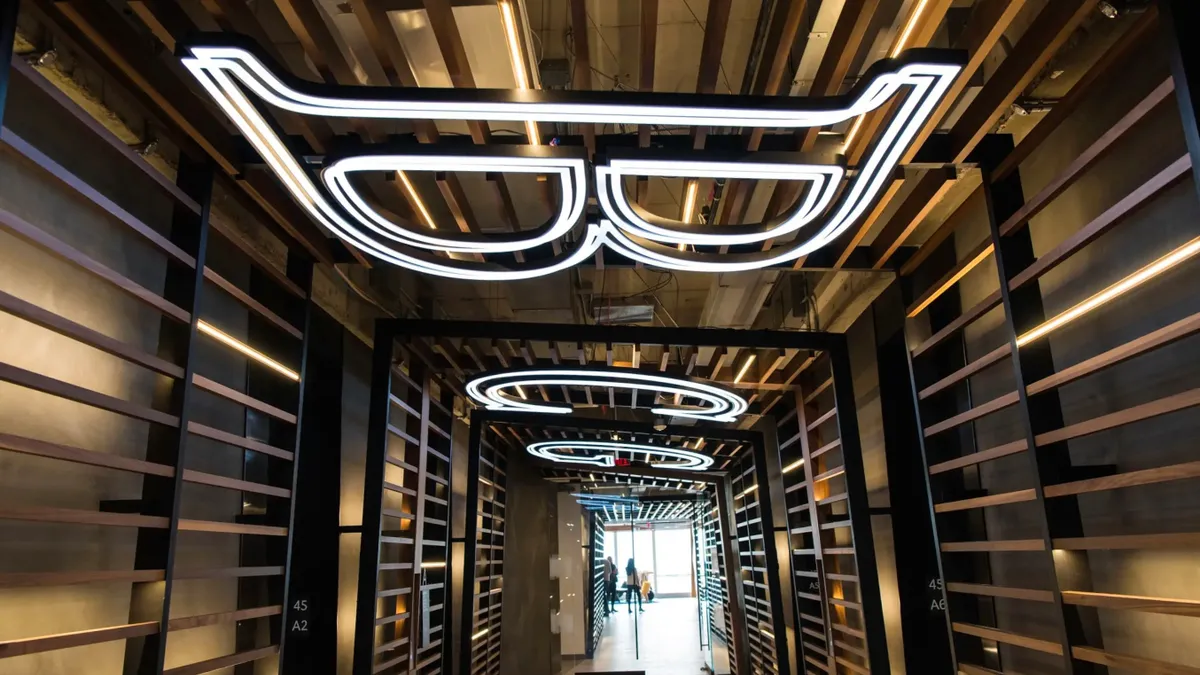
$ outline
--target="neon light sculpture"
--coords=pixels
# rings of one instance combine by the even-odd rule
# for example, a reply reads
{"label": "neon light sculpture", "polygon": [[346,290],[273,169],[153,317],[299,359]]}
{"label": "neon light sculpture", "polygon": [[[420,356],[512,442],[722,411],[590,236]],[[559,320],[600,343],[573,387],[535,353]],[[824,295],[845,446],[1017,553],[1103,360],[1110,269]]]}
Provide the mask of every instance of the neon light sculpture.
{"label": "neon light sculpture", "polygon": [[565,440],[535,442],[526,447],[528,453],[537,457],[560,463],[581,464],[604,467],[614,467],[615,454],[576,455],[553,452],[557,450],[576,450],[625,452],[650,456],[656,455],[679,460],[671,462],[649,462],[654,467],[687,470],[704,470],[713,464],[712,458],[687,449],[616,441]]}
{"label": "neon light sculpture", "polygon": [[[308,215],[355,248],[393,264],[423,273],[464,280],[499,281],[535,278],[575,266],[606,245],[633,260],[656,267],[692,271],[727,272],[756,269],[797,260],[826,245],[862,219],[890,181],[901,158],[936,109],[962,67],[958,53],[916,49],[873,65],[849,94],[830,98],[738,97],[621,93],[615,94],[414,88],[406,89],[321,85],[300,81],[256,54],[254,43],[238,36],[204,35],[184,49],[183,63],[250,143]],[[876,110],[893,100],[897,101],[885,127],[852,176],[840,162],[818,164],[799,154],[750,153],[737,161],[612,159],[595,167],[596,194],[603,217],[596,220],[583,217],[587,194],[586,157],[579,148],[511,146],[444,150],[434,145],[394,152],[378,149],[326,162],[316,180],[307,165],[295,156],[262,112],[260,105],[306,116],[402,120],[448,120],[640,124],[800,129],[838,124]],[[416,171],[534,173],[558,177],[562,197],[556,213],[543,226],[499,235],[456,232],[457,227],[418,230],[379,212],[355,188],[349,178],[357,172]],[[810,186],[790,212],[762,223],[716,227],[690,224],[649,214],[632,202],[624,191],[624,176],[692,177],[799,180]],[[462,258],[461,254],[514,254],[568,238],[574,241],[549,258],[507,267]],[[678,250],[683,244],[718,247],[790,238],[789,242],[755,253],[718,253]]]}
{"label": "neon light sculpture", "polygon": [[699,400],[701,406],[672,405],[668,407],[653,407],[650,412],[666,416],[721,422],[733,422],[749,408],[747,401],[732,391],[702,380],[647,373],[633,369],[619,368],[562,366],[553,368],[522,368],[488,372],[477,376],[466,383],[465,391],[469,397],[490,410],[560,414],[570,414],[573,410],[571,404],[526,400],[517,395],[518,388],[545,386],[587,386],[652,392]]}

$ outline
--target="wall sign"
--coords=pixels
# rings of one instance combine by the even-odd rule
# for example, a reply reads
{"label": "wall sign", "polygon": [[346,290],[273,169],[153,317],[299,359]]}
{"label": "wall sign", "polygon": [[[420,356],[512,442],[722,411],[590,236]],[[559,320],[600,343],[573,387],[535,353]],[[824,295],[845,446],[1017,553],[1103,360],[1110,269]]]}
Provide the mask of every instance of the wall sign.
{"label": "wall sign", "polygon": [[[296,202],[317,222],[363,252],[414,271],[462,280],[499,281],[535,278],[574,266],[606,245],[637,262],[665,269],[714,272],[744,271],[794,261],[830,243],[864,217],[890,181],[901,158],[936,109],[962,67],[958,52],[915,50],[874,64],[848,95],[823,98],[715,96],[621,92],[560,92],[334,86],[301,81],[259,55],[257,45],[241,36],[203,35],[185,48],[182,62],[273,171]],[[435,144],[398,150],[383,145],[349,157],[335,157],[314,168],[295,155],[261,109],[272,108],[304,116],[405,120],[461,120],[639,124],[800,129],[838,124],[876,110],[894,100],[894,112],[861,163],[850,171],[841,163],[820,163],[798,153],[748,153],[734,161],[714,161],[712,154],[698,153],[673,159],[609,158],[589,169],[583,149],[540,146],[480,146],[448,150]],[[534,173],[558,178],[561,197],[557,212],[544,225],[501,235],[461,233],[453,226],[418,229],[379,212],[357,190],[350,179],[356,172],[412,170]],[[810,187],[789,213],[763,223],[721,226],[693,225],[647,213],[628,198],[621,178],[634,175],[685,178],[703,177],[802,181]],[[563,244],[555,257],[508,266],[437,255],[515,253],[556,241]],[[791,237],[789,241],[752,254],[678,250],[686,245],[718,247],[758,243]],[[600,218],[584,216],[590,180],[594,183]]]}

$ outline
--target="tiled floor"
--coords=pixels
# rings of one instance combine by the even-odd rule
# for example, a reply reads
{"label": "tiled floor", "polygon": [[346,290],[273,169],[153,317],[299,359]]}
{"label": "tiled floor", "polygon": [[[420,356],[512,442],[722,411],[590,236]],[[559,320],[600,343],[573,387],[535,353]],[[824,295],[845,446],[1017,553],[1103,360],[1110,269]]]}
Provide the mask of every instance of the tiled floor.
{"label": "tiled floor", "polygon": [[[684,675],[701,673],[708,654],[700,649],[697,604],[694,598],[658,600],[644,605],[645,613],[628,614],[625,605],[619,605],[617,613],[610,615],[594,659],[582,662],[565,671],[563,675],[576,675],[617,670],[645,671],[646,675]],[[635,657],[635,618],[639,650]],[[717,672],[728,672],[726,667]]]}

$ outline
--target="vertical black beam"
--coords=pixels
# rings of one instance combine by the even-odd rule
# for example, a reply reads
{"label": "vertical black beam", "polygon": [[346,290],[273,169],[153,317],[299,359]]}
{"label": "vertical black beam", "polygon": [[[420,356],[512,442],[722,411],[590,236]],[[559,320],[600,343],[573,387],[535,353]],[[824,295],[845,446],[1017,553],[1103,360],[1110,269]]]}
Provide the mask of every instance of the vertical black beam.
{"label": "vertical black beam", "polygon": [[889,659],[879,583],[877,561],[872,533],[869,500],[865,482],[865,471],[862,458],[848,349],[843,334],[839,343],[829,350],[833,379],[833,386],[847,491],[847,504],[859,581],[859,589],[871,671],[875,673],[890,673]]}
{"label": "vertical black beam", "polygon": [[14,46],[20,0],[0,0],[0,124],[2,126],[6,104],[8,88],[11,77],[11,62]]}
{"label": "vertical black beam", "polygon": [[584,547],[588,560],[586,579],[588,580],[587,593],[587,602],[585,606],[585,633],[587,640],[585,647],[585,657],[591,659],[594,655],[594,643],[593,638],[596,619],[595,592],[596,559],[597,547],[595,525],[596,515],[594,510],[585,509],[585,525],[587,532],[587,542]]}
{"label": "vertical black beam", "polygon": [[910,374],[910,358],[904,331],[904,307],[898,287],[894,285],[874,302],[873,315],[875,328],[879,399],[881,407],[902,630],[907,671],[944,675],[955,674],[952,634],[946,604],[939,540],[936,532],[932,502],[927,488],[928,474],[919,422],[917,390]]}
{"label": "vertical black beam", "polygon": [[[298,423],[303,420],[296,450],[286,578],[287,593],[282,619],[281,665],[284,673],[336,671],[338,578],[340,526],[341,420],[344,373],[344,329],[336,320],[320,310],[310,310],[313,314],[305,334],[307,356],[302,363],[302,385],[311,380],[320,385],[303,391]],[[307,621],[307,626],[295,624],[297,620]]]}
{"label": "vertical black beam", "polygon": [[1024,200],[1018,171],[994,184],[985,170],[983,185],[996,261],[1015,378],[1029,461],[1035,481],[1036,502],[1042,514],[1042,535],[1047,563],[1052,571],[1054,604],[1060,619],[1060,643],[1062,647],[1064,672],[1070,674],[1106,673],[1108,668],[1085,662],[1075,662],[1071,654],[1072,645],[1103,646],[1096,610],[1063,604],[1061,590],[1065,585],[1071,590],[1091,591],[1090,569],[1085,551],[1054,551],[1053,538],[1084,536],[1078,501],[1075,496],[1046,500],[1043,486],[1073,480],[1072,461],[1065,441],[1038,449],[1036,435],[1065,426],[1057,389],[1038,394],[1036,403],[1031,403],[1025,383],[1036,381],[1055,372],[1049,340],[1043,338],[1018,347],[1018,336],[1044,322],[1045,316],[1039,282],[1035,281],[1010,291],[1009,281],[1036,260],[1029,227],[1021,228],[1010,236],[1001,236],[998,227],[1023,205]]}
{"label": "vertical black beam", "polygon": [[127,675],[153,675],[163,671],[174,574],[174,563],[191,406],[191,381],[195,372],[194,350],[207,254],[213,171],[210,162],[195,162],[181,155],[176,184],[201,206],[199,215],[177,203],[173,210],[171,241],[186,251],[195,251],[195,268],[169,263],[164,286],[164,297],[190,313],[190,320],[186,325],[164,315],[160,324],[159,356],[176,363],[184,363],[183,379],[162,383],[154,395],[156,409],[165,409],[179,417],[179,427],[171,429],[155,425],[150,430],[146,455],[148,461],[169,465],[176,469],[173,478],[144,476],[141,504],[141,514],[170,518],[167,529],[138,528],[134,569],[164,569],[164,582],[134,583],[131,589],[130,622],[159,620],[160,632],[144,638],[127,640],[123,672]]}
{"label": "vertical black beam", "polygon": [[763,531],[764,551],[777,662],[780,675],[787,675],[797,671],[797,655],[798,639],[795,623],[795,598],[793,586],[794,575],[791,570],[791,547],[786,517],[786,505],[782,479],[782,470],[774,422],[768,419],[760,427],[763,434],[762,440],[753,442],[756,482],[761,487],[758,492],[761,526]]}
{"label": "vertical black beam", "polygon": [[1193,180],[1200,195],[1200,116],[1200,43],[1196,39],[1196,30],[1200,23],[1200,4],[1194,0],[1160,0],[1159,5],[1162,16],[1162,25],[1170,51],[1170,65],[1185,138],[1194,169]]}
{"label": "vertical black beam", "polygon": [[[372,360],[372,382],[367,434],[367,452],[365,462],[362,525],[357,599],[356,600],[352,675],[372,675],[374,661],[378,574],[382,520],[383,486],[388,445],[388,430],[392,376],[391,372],[394,349],[394,335],[386,322],[377,322]],[[413,569],[414,577],[419,570]]]}
{"label": "vertical black beam", "polygon": [[731,483],[726,478],[716,484],[720,529],[719,533],[725,565],[726,589],[728,596],[728,615],[732,629],[732,635],[727,636],[732,654],[730,660],[738,674],[752,673],[752,667],[750,659],[746,622],[746,613],[741,578],[739,553],[736,542],[736,527]]}
{"label": "vertical black beam", "polygon": [[[469,433],[466,496],[466,516],[464,538],[462,570],[462,600],[460,670],[456,672],[467,673],[471,672],[474,625],[475,580],[477,569],[477,539],[479,515],[479,479],[481,446],[484,420],[479,409],[471,417]],[[489,569],[489,576],[493,572]]]}

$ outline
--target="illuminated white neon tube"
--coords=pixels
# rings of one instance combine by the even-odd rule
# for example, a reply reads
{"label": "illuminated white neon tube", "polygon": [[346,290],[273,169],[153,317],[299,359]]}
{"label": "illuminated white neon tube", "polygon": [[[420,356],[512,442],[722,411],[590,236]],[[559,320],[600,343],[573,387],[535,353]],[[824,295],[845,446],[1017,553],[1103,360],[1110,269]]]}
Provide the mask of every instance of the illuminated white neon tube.
{"label": "illuminated white neon tube", "polygon": [[573,386],[624,389],[635,391],[647,391],[696,399],[706,405],[689,407],[679,406],[651,408],[651,412],[661,415],[732,423],[749,408],[746,400],[732,391],[699,380],[647,373],[631,369],[591,367],[587,368],[564,366],[550,369],[544,368],[514,369],[483,374],[469,381],[465,389],[468,396],[490,410],[560,414],[570,414],[573,410],[572,405],[524,400],[515,395],[515,387],[560,386]]}
{"label": "illuminated white neon tube", "polygon": [[712,458],[687,449],[617,441],[561,440],[536,442],[528,445],[526,449],[531,455],[559,463],[576,464],[584,464],[603,467],[615,467],[615,454],[576,455],[554,452],[558,450],[575,450],[625,452],[649,456],[660,456],[681,461],[661,462],[649,462],[653,467],[687,470],[703,470],[711,466],[713,462]]}
{"label": "illuminated white neon tube", "polygon": [[[245,47],[204,44],[191,47],[183,63],[260,154],[295,200],[316,221],[359,250],[410,270],[451,278],[482,281],[524,280],[560,271],[589,258],[604,244],[633,260],[659,268],[708,272],[752,270],[793,261],[827,245],[862,219],[886,186],[905,151],[936,109],[961,67],[956,64],[888,62],[874,68],[851,98],[806,100],[754,98],[718,106],[690,105],[691,98],[688,105],[641,103],[655,98],[628,97],[632,103],[587,100],[548,100],[528,94],[503,95],[483,90],[414,90],[402,100],[384,98],[371,88],[343,87],[335,97],[311,93],[318,88],[287,83]],[[363,155],[337,160],[322,171],[320,187],[246,95],[268,105],[302,115],[386,119],[431,119],[803,128],[836,124],[875,110],[897,95],[904,98],[873,147],[846,184],[846,170],[837,164],[636,160],[615,159],[596,168],[597,198],[605,218],[585,223],[572,244],[552,258],[511,268],[434,255],[512,253],[561,240],[580,227],[588,193],[584,160],[550,147],[544,155],[528,156],[515,149],[487,156],[458,152],[452,155],[400,154]],[[446,227],[421,232],[387,218],[362,198],[349,179],[357,171],[422,171],[536,172],[561,178],[562,202],[545,226],[501,235],[465,234]],[[627,198],[622,177],[634,175],[791,180],[808,182],[811,187],[789,215],[768,222],[719,228],[687,228],[683,222],[647,214]],[[721,255],[686,250],[689,246],[724,246],[756,243],[795,235],[792,241],[763,252]]]}

